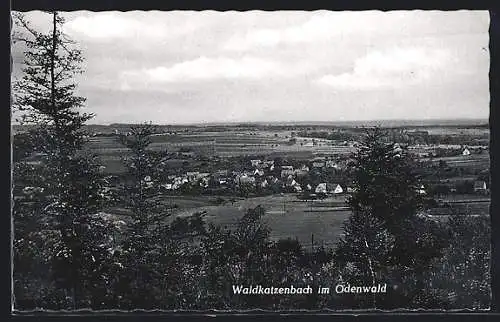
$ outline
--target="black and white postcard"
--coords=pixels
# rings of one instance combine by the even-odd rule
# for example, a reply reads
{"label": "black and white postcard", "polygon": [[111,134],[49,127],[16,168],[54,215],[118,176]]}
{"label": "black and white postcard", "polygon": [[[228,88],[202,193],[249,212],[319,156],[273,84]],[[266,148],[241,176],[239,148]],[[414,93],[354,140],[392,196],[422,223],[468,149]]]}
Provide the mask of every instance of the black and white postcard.
{"label": "black and white postcard", "polygon": [[12,107],[12,182],[13,310],[20,311],[135,310],[244,312],[351,311],[459,310],[488,311],[491,306],[490,270],[491,252],[490,212],[489,37],[490,14],[487,10],[243,11],[12,11]]}

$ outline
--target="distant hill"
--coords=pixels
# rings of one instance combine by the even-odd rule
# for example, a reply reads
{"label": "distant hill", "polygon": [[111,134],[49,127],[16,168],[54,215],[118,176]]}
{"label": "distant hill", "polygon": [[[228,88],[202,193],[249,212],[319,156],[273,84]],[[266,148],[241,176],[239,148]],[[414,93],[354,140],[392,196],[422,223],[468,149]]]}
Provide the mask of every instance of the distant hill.
{"label": "distant hill", "polygon": [[[165,131],[172,129],[173,130],[193,128],[209,128],[216,131],[221,131],[225,128],[238,128],[256,130],[270,128],[275,129],[297,127],[363,127],[380,126],[386,128],[392,128],[407,127],[411,128],[426,127],[451,127],[468,128],[472,127],[477,128],[489,128],[489,123],[487,119],[458,119],[454,120],[383,120],[361,121],[339,121],[309,122],[305,121],[295,122],[244,122],[222,123],[173,124],[155,124]],[[121,132],[126,131],[131,127],[140,125],[141,123],[134,124],[132,123],[113,123],[108,125],[104,124],[89,124],[84,127],[89,131],[94,132],[110,133],[116,130]],[[12,124],[12,130],[13,134],[27,130],[31,126],[27,126]]]}

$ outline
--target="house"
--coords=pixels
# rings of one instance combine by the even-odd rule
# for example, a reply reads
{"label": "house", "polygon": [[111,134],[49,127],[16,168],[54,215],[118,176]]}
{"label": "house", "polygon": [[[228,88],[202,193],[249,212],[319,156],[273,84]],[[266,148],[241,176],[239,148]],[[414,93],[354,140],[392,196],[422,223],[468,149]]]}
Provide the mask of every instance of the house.
{"label": "house", "polygon": [[288,176],[285,183],[286,187],[293,187],[294,185],[298,184],[294,179],[292,176]]}
{"label": "house", "polygon": [[423,194],[422,195],[426,194],[426,191],[424,185],[422,185],[417,189],[417,193],[419,194]]}
{"label": "house", "polygon": [[314,145],[315,144],[311,141],[312,142],[307,142],[304,144],[302,145],[305,147],[313,147]]}
{"label": "house", "polygon": [[256,160],[250,160],[252,167],[256,167],[261,164],[262,161],[258,159],[254,159]]}
{"label": "house", "polygon": [[193,172],[187,172],[186,175],[189,181],[193,181],[197,179],[199,174],[199,172],[197,171]]}
{"label": "house", "polygon": [[331,185],[335,188],[332,189],[334,194],[339,194],[344,192],[342,186],[341,188],[340,184],[335,184]]}
{"label": "house", "polygon": [[309,184],[307,184],[306,189],[310,191],[312,188],[313,187]]}
{"label": "house", "polygon": [[166,184],[162,184],[162,187],[167,190],[172,190],[173,188],[173,184],[169,183],[164,183]]}
{"label": "house", "polygon": [[202,179],[201,177],[200,183],[199,183],[201,187],[206,188],[209,186],[209,178],[207,177],[203,177]]}
{"label": "house", "polygon": [[481,180],[474,182],[474,192],[486,192],[487,188],[486,182]]}
{"label": "house", "polygon": [[282,170],[289,170],[293,171],[294,167],[293,169],[293,166],[289,165],[283,165],[282,168]]}
{"label": "house", "polygon": [[203,179],[207,179],[208,181],[208,178],[212,175],[209,173],[200,173],[196,176],[196,180]]}
{"label": "house", "polygon": [[355,188],[351,187],[348,186],[347,189],[347,193],[353,193],[357,190]]}
{"label": "house", "polygon": [[320,183],[320,185],[319,183],[315,189],[315,193],[322,193],[326,194],[327,192],[327,184],[325,183]]}
{"label": "house", "polygon": [[215,173],[215,175],[222,176],[227,176],[229,172],[227,169],[220,169],[222,170],[217,170]]}
{"label": "house", "polygon": [[266,178],[264,181],[260,182],[259,186],[263,188],[266,188],[268,186],[268,182]]}
{"label": "house", "polygon": [[328,168],[333,168],[337,165],[336,164],[334,160],[328,160],[325,162],[325,166]]}
{"label": "house", "polygon": [[262,162],[265,167],[269,167],[274,166],[274,160],[267,160]]}
{"label": "house", "polygon": [[295,191],[295,192],[299,193],[302,192],[302,188],[298,183],[293,186],[293,187]]}
{"label": "house", "polygon": [[259,169],[256,169],[253,174],[257,176],[262,176],[264,175],[264,171]]}
{"label": "house", "polygon": [[290,176],[294,174],[294,170],[293,169],[291,170],[283,169],[281,172],[281,176],[282,178]]}
{"label": "house", "polygon": [[465,156],[469,156],[471,153],[469,149],[467,148],[466,148],[462,151],[462,155]]}

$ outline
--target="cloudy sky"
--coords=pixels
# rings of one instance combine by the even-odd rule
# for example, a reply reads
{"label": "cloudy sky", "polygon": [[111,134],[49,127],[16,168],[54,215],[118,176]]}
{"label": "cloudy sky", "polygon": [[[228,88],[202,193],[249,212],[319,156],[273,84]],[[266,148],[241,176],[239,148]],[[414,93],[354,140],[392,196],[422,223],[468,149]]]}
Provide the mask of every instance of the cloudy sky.
{"label": "cloudy sky", "polygon": [[[378,11],[346,12],[319,11],[231,12],[201,11],[98,12],[78,11],[63,14],[66,19],[64,31],[79,44],[85,58],[85,73],[78,78],[79,93],[87,98],[86,110],[97,115],[90,123],[135,122],[178,123],[261,121],[338,121],[361,120],[487,118],[489,111],[489,65],[488,38],[489,16],[487,11],[402,11],[382,12]],[[36,29],[50,30],[50,16],[40,12],[30,12],[25,15]],[[14,77],[18,77],[23,59],[22,49],[14,45],[12,52],[14,60]]]}

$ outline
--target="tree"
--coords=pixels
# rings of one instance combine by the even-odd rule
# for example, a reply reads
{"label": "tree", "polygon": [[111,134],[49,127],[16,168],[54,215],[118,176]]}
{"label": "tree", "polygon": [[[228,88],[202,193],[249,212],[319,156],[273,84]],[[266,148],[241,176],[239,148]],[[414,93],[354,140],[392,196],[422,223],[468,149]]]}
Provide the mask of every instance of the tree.
{"label": "tree", "polygon": [[449,232],[451,237],[450,242],[444,253],[444,256],[435,262],[433,271],[428,274],[434,288],[443,291],[451,300],[450,308],[459,308],[482,309],[489,308],[491,299],[491,280],[490,271],[491,249],[491,224],[489,216],[471,216],[471,214],[455,214],[448,219]]}
{"label": "tree", "polygon": [[[61,297],[70,301],[53,302],[41,300],[44,306],[63,308],[69,306],[74,309],[92,306],[104,299],[94,297],[95,291],[106,278],[102,275],[108,254],[108,240],[105,234],[111,224],[98,215],[105,199],[106,180],[98,172],[98,161],[95,156],[83,151],[87,136],[82,127],[93,115],[80,112],[86,99],[75,94],[74,76],[82,72],[80,64],[83,60],[80,50],[61,30],[65,20],[56,12],[51,12],[52,30],[46,34],[36,31],[21,14],[14,14],[15,27],[24,31],[15,30],[13,39],[26,46],[22,78],[13,83],[13,108],[20,116],[18,121],[29,128],[27,134],[37,147],[39,166],[29,180],[43,192],[34,204],[20,198],[14,208],[15,242],[15,252],[19,255],[23,253],[23,243],[38,242],[33,239],[37,235],[42,257],[48,266],[49,277],[43,276],[46,285],[63,290]],[[27,181],[26,172],[20,171],[15,173],[14,184],[22,185]],[[20,161],[18,169],[25,168],[27,164]],[[29,230],[24,224],[27,220],[31,223]],[[40,231],[32,231],[33,227],[39,227]]]}
{"label": "tree", "polygon": [[[408,305],[420,305],[412,300],[424,292],[424,273],[430,266],[432,260],[440,256],[447,240],[442,228],[439,224],[428,221],[418,216],[426,204],[425,198],[417,191],[420,186],[420,180],[415,171],[419,166],[405,148],[388,141],[385,133],[378,128],[367,131],[366,137],[359,149],[353,156],[352,171],[354,192],[347,201],[353,212],[344,229],[345,235],[338,248],[337,255],[345,265],[350,264],[360,282],[373,283],[390,273],[396,284],[404,285],[401,280],[402,276],[412,274],[416,282],[413,290],[406,289]],[[368,305],[372,307],[377,306],[374,298]]]}

